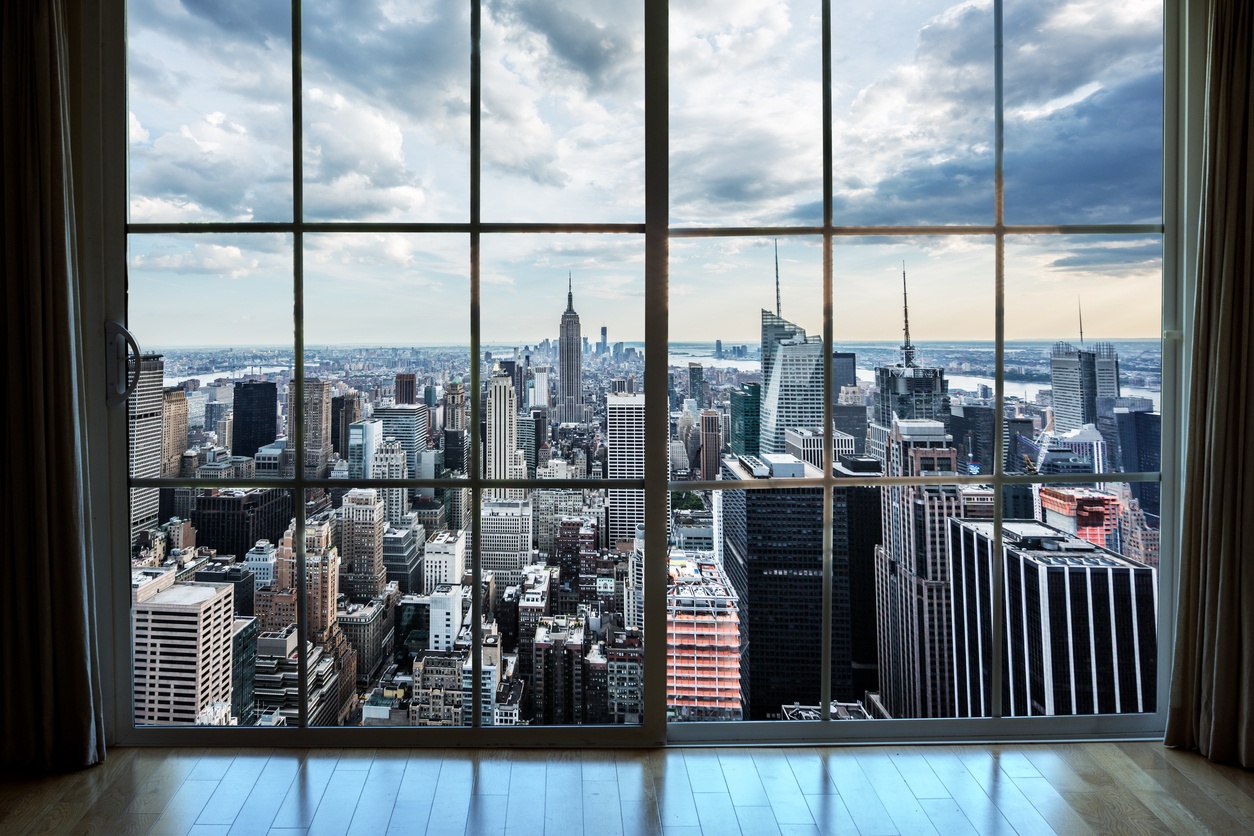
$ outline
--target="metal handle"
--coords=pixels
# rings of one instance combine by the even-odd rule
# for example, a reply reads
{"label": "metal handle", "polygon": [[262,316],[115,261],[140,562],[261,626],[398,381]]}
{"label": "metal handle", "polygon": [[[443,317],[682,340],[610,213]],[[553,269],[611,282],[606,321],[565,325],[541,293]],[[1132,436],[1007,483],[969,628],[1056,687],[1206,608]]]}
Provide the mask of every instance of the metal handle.
{"label": "metal handle", "polygon": [[[106,401],[109,406],[116,406],[124,403],[137,387],[139,382],[141,350],[133,335],[122,324],[108,320],[105,324],[106,354],[106,370],[107,386]],[[127,346],[134,352],[136,363],[133,378],[128,380],[127,369],[128,355]]]}

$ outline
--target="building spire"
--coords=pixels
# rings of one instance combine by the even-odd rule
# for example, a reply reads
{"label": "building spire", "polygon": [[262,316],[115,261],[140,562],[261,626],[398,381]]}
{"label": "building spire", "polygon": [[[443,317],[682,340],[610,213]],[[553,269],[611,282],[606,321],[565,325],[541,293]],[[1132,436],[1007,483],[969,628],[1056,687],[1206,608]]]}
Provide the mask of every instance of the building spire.
{"label": "building spire", "polygon": [[573,273],[568,270],[568,304],[566,313],[574,313],[573,304]]}
{"label": "building spire", "polygon": [[778,239],[774,239],[775,257],[775,278],[776,300],[776,313],[777,317],[782,317],[780,294],[779,265],[778,262]]}
{"label": "building spire", "polygon": [[908,317],[908,302],[906,272],[904,259],[902,272],[903,282],[903,310],[904,332],[904,341],[902,346],[904,365],[907,367],[913,367],[915,350],[911,342],[910,337]]}
{"label": "building spire", "polygon": [[1082,305],[1079,294],[1077,297],[1077,304],[1079,319],[1079,338],[1081,347],[1083,347],[1084,342],[1083,335]]}

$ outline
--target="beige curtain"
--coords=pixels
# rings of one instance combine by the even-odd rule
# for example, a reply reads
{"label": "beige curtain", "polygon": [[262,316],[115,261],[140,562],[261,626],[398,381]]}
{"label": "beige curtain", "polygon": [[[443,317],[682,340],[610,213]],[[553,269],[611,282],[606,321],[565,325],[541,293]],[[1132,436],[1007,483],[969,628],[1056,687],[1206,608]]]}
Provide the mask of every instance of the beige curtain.
{"label": "beige curtain", "polygon": [[1254,541],[1254,289],[1254,173],[1252,169],[1251,56],[1254,51],[1254,20],[1248,0],[1213,0],[1209,33],[1206,162],[1193,346],[1192,386],[1186,447],[1186,478],[1176,642],[1166,744],[1194,749],[1214,760],[1254,766]]}
{"label": "beige curtain", "polygon": [[88,496],[84,490],[87,448],[83,412],[83,351],[80,342],[70,147],[65,0],[3,0],[0,21],[0,190],[2,201],[4,310],[3,406],[0,410],[3,480],[0,501],[0,655],[5,673],[0,678],[0,761],[8,768],[51,770],[83,767],[104,758],[103,703],[95,630]]}

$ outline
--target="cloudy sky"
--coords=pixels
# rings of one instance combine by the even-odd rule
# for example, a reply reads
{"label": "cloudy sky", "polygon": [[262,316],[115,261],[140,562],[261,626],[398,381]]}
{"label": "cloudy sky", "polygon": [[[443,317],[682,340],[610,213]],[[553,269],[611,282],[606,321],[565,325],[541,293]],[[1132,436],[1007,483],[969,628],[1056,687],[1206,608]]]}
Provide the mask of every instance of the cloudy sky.
{"label": "cloudy sky", "polygon": [[[469,212],[469,12],[465,0],[323,0],[303,8],[304,215],[307,220],[465,222]],[[290,3],[271,0],[130,0],[131,221],[289,221],[293,216]],[[839,225],[990,224],[993,220],[993,30],[991,1],[886,0],[872,4],[833,4],[834,218]],[[643,222],[643,28],[640,2],[483,0],[482,218],[486,221]],[[1161,3],[1060,0],[1008,3],[1005,12],[1006,221],[1025,224],[1160,222]],[[822,82],[820,3],[748,0],[675,0],[670,16],[671,224],[682,227],[815,225],[822,220]],[[465,343],[469,319],[469,241],[466,235],[383,235],[356,233],[305,237],[306,342]],[[292,238],[281,235],[132,236],[130,316],[144,345],[282,343],[291,336]],[[606,324],[611,340],[643,337],[643,241],[640,235],[485,235],[482,248],[482,331],[485,344],[555,338],[569,273],[587,334]],[[833,266],[836,340],[898,339],[902,262],[910,275],[912,336],[918,341],[993,338],[994,247],[990,237],[837,238]],[[1160,236],[1012,237],[1006,247],[1007,336],[1029,338],[1072,336],[1078,301],[1094,337],[1153,337],[1160,327]],[[760,308],[774,306],[774,245],[770,239],[675,239],[670,249],[672,339],[755,342]],[[783,314],[821,333],[821,240],[791,236],[778,242]]]}

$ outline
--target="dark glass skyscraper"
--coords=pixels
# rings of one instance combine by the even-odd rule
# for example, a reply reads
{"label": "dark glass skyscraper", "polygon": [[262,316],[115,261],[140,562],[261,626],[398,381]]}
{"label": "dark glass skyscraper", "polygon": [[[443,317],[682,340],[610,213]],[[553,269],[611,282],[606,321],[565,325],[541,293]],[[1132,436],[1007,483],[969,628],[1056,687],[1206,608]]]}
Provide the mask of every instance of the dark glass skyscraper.
{"label": "dark glass skyscraper", "polygon": [[557,410],[559,422],[583,422],[582,394],[582,355],[583,347],[579,317],[573,307],[573,279],[568,287],[568,305],[561,318],[559,337],[559,384]]}
{"label": "dark glass skyscraper", "polygon": [[757,383],[745,383],[737,390],[730,392],[730,437],[729,444],[732,454],[739,456],[755,456],[759,453],[761,385]]}
{"label": "dark glass skyscraper", "polygon": [[257,450],[276,440],[277,387],[274,382],[250,381],[234,383],[234,421],[232,454],[240,456],[255,457]]}

